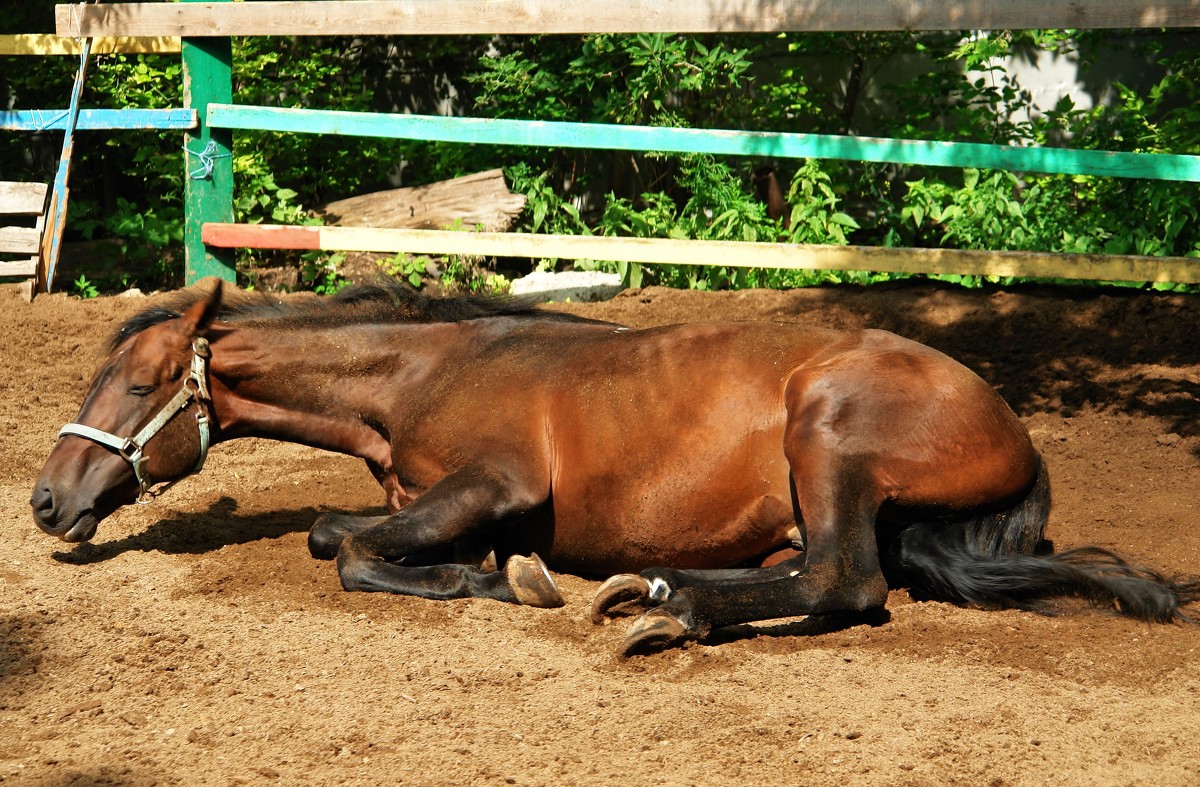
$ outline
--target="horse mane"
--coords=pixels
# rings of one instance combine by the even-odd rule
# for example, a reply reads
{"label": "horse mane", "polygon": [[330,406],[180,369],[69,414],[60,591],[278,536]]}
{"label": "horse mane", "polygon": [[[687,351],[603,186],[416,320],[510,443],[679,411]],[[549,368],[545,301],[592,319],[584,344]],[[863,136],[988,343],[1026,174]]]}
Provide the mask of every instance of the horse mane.
{"label": "horse mane", "polygon": [[[409,289],[395,280],[386,279],[375,283],[350,286],[331,297],[316,297],[280,299],[265,293],[250,293],[227,288],[216,319],[229,322],[272,323],[284,328],[316,328],[355,324],[455,322],[501,316],[534,316],[541,319],[575,321],[582,319],[566,314],[536,309],[537,297],[488,296],[473,294],[443,297],[429,296]],[[190,288],[173,294],[164,301],[129,318],[112,334],[107,347],[108,354],[126,340],[153,326],[178,317],[190,306],[209,296],[205,288]]]}

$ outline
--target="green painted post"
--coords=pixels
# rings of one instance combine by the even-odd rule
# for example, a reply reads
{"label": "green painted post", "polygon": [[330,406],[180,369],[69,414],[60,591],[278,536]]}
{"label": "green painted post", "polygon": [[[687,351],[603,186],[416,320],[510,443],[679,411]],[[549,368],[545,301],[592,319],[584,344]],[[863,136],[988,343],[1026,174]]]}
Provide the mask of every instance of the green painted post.
{"label": "green painted post", "polygon": [[201,228],[204,222],[233,222],[233,206],[232,129],[210,129],[207,122],[207,108],[210,103],[232,103],[232,48],[230,38],[183,38],[182,53],[184,76],[184,107],[198,111],[199,126],[185,135],[185,222],[186,284],[192,284],[207,276],[216,276],[228,282],[236,281],[233,249],[207,249],[201,239]]}

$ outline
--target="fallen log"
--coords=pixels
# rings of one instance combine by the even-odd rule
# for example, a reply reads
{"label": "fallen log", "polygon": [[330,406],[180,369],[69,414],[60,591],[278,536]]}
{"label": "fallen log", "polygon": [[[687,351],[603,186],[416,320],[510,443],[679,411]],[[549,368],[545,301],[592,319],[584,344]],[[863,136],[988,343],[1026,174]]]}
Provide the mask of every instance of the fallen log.
{"label": "fallen log", "polygon": [[426,185],[394,189],[356,196],[328,203],[317,210],[327,225],[381,228],[435,229],[440,230],[460,228],[499,232],[506,231],[524,208],[526,196],[510,192],[500,168]]}

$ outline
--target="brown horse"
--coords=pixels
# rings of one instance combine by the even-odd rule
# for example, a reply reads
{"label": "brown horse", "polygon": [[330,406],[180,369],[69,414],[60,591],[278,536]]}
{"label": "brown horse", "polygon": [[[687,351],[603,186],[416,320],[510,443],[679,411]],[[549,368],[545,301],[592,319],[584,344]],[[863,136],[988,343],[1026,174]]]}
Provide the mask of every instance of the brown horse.
{"label": "brown horse", "polygon": [[334,559],[344,588],[446,598],[481,597],[542,607],[563,602],[537,551],[554,569],[593,576],[619,572],[598,591],[593,617],[641,612],[622,647],[625,654],[706,636],[715,627],[788,616],[865,612],[883,607],[891,581],[921,596],[977,605],[1035,607],[1056,596],[1077,595],[1143,619],[1167,621],[1181,617],[1179,606],[1200,597],[1200,583],[1170,581],[1095,547],[1050,555],[1042,535],[1050,503],[1047,472],[1022,425],[993,389],[966,368],[931,348],[882,331],[827,331],[786,324],[695,324],[639,330],[537,310],[518,302],[476,298],[432,299],[383,285],[291,304],[241,298],[226,304],[219,285],[142,312],[119,328],[75,422],[63,428],[30,501],[39,527],[67,542],[86,541],[113,510],[201,468],[210,444],[246,435],[292,441],[363,458],[385,492],[390,514],[374,517],[325,514],[313,526],[308,543],[314,556]]}

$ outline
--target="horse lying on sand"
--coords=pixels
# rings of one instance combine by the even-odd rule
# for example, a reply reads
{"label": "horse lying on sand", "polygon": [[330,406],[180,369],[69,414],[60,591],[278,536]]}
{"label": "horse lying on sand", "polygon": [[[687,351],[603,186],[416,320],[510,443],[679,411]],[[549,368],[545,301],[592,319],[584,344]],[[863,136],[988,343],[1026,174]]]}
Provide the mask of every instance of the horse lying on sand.
{"label": "horse lying on sand", "polygon": [[240,297],[226,303],[221,285],[179,293],[174,303],[145,310],[119,327],[75,421],[63,428],[31,495],[34,518],[43,530],[68,542],[87,541],[111,512],[201,469],[211,444],[248,435],[296,442],[363,458],[385,492],[389,515],[322,515],[308,537],[313,556],[335,560],[346,590],[394,592],[436,599],[480,597],[547,608],[563,601],[546,567],[587,576],[614,574],[597,592],[592,619],[639,613],[620,651],[625,655],[703,638],[715,627],[790,616],[867,612],[884,606],[890,583],[922,597],[983,606],[1035,608],[1058,596],[1076,596],[1153,622],[1180,619],[1180,606],[1200,598],[1200,582],[1170,580],[1096,547],[1051,554],[1042,534],[1051,502],[1047,472],[1021,423],[994,390],[970,370],[930,347],[878,330],[829,331],[788,324],[702,323],[638,330],[536,309],[525,302],[472,297],[436,300],[387,285],[351,289],[336,297],[283,304]]}

